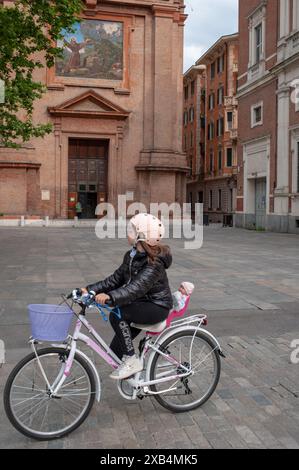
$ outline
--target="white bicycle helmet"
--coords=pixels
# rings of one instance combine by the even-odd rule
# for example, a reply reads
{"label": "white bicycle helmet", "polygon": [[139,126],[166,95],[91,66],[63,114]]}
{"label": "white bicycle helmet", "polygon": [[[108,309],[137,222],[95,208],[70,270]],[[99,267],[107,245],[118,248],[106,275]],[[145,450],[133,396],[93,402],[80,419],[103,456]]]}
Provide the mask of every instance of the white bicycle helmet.
{"label": "white bicycle helmet", "polygon": [[156,217],[150,214],[142,213],[133,217],[130,221],[128,225],[128,234],[134,238],[136,243],[140,241],[146,242],[148,245],[153,247],[159,245],[165,234],[165,228],[162,222]]}

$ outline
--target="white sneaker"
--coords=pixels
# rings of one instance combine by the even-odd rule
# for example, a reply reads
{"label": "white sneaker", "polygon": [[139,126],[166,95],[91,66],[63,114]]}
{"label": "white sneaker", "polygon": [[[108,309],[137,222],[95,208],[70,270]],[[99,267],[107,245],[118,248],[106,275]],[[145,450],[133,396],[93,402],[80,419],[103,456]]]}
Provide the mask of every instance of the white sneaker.
{"label": "white sneaker", "polygon": [[113,372],[110,376],[110,378],[117,380],[123,380],[128,378],[134,375],[143,370],[143,366],[141,360],[136,355],[128,357],[126,355],[123,362],[118,369]]}

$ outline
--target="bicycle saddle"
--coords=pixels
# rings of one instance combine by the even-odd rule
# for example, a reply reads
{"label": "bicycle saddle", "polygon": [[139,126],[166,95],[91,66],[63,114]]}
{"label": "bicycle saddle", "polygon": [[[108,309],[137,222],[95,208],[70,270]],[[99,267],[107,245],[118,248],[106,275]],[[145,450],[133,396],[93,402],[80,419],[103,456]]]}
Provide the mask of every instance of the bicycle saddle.
{"label": "bicycle saddle", "polygon": [[134,328],[151,333],[161,333],[167,326],[167,320],[163,321],[153,325],[142,325],[133,323],[130,325]]}

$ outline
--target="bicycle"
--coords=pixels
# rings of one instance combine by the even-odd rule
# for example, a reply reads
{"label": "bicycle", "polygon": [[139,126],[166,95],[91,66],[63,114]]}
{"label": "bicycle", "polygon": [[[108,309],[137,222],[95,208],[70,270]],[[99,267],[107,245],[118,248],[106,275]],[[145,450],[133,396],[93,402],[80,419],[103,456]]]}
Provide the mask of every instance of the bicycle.
{"label": "bicycle", "polygon": [[[116,369],[121,362],[85,317],[87,309],[96,308],[107,322],[107,314],[119,314],[119,309],[110,304],[103,306],[95,303],[95,293],[83,296],[77,290],[68,296],[63,296],[63,301],[77,318],[74,333],[68,336],[64,342],[57,344],[53,341],[49,347],[38,349],[44,343],[35,338],[31,337],[29,341],[33,352],[19,362],[9,376],[4,391],[4,405],[7,416],[13,426],[25,436],[39,440],[49,440],[61,438],[77,429],[89,415],[95,400],[99,403],[101,398],[101,382],[97,369],[89,357],[78,348],[78,341],[82,342],[102,358],[111,368]],[[143,371],[128,379],[116,382],[118,390],[123,399],[132,400],[153,397],[165,408],[175,413],[187,412],[202,406],[213,394],[218,384],[221,370],[221,357],[225,356],[217,339],[204,328],[207,324],[207,315],[197,315],[176,320],[177,312],[172,312],[166,321],[153,326],[139,325],[131,325],[145,331],[145,336],[140,342],[139,347],[140,357],[144,365]],[[87,329],[90,337],[81,332],[82,326]],[[81,311],[76,313],[74,305],[80,306]]]}

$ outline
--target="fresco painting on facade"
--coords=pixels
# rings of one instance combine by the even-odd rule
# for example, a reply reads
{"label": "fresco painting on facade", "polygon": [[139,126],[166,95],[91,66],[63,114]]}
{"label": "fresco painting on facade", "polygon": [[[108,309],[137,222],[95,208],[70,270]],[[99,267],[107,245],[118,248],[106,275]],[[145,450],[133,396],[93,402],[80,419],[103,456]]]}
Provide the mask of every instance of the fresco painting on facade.
{"label": "fresco painting on facade", "polygon": [[74,26],[75,33],[64,33],[64,39],[58,42],[58,46],[63,49],[63,57],[56,62],[56,76],[67,77],[122,80],[123,76],[123,23],[114,21],[83,19],[80,23],[76,23]]}

